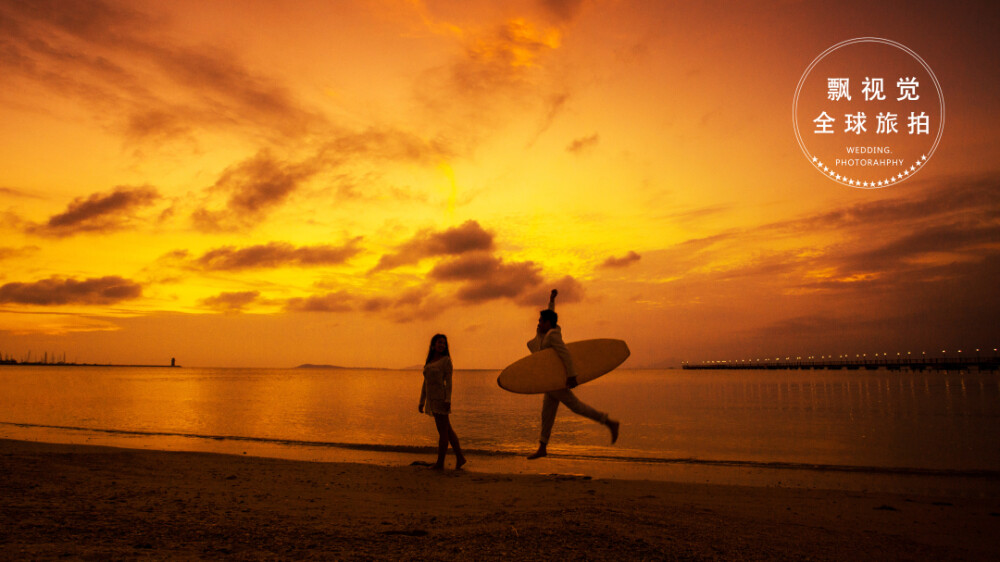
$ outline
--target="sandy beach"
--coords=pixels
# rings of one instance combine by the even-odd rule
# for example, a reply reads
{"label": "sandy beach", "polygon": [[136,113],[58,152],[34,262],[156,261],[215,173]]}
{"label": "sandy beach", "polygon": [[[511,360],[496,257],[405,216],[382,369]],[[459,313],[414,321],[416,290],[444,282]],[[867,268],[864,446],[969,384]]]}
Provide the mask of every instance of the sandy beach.
{"label": "sandy beach", "polygon": [[484,474],[475,472],[474,457],[469,470],[436,472],[423,467],[307,462],[203,453],[166,452],[0,440],[0,552],[5,559],[332,559],[461,559],[870,560],[995,560],[1000,518],[998,499],[917,496],[859,492],[594,479],[585,476]]}

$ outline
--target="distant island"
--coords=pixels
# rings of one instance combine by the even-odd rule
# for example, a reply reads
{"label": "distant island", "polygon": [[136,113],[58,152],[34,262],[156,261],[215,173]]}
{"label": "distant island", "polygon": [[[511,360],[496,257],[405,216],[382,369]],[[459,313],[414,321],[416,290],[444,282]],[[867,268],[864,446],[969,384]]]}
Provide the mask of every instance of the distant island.
{"label": "distant island", "polygon": [[325,364],[310,364],[302,364],[296,367],[296,369],[347,369],[347,367]]}

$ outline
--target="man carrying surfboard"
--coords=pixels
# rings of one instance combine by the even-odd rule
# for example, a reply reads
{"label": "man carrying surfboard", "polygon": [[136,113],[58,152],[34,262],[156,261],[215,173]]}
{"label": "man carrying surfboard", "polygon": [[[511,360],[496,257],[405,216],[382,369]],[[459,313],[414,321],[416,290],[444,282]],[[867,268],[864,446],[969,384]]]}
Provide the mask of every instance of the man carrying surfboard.
{"label": "man carrying surfboard", "polygon": [[608,414],[599,411],[580,401],[570,389],[577,386],[576,375],[572,359],[562,338],[561,327],[557,324],[558,316],[555,310],[555,301],[558,292],[555,288],[551,291],[548,309],[541,310],[535,337],[526,344],[533,354],[547,348],[553,348],[563,363],[567,375],[566,388],[545,392],[543,400],[540,442],[538,450],[526,458],[536,459],[547,455],[547,446],[559,404],[563,403],[575,413],[596,421],[608,427],[611,433],[611,441],[613,445],[618,438],[619,422],[609,418]]}

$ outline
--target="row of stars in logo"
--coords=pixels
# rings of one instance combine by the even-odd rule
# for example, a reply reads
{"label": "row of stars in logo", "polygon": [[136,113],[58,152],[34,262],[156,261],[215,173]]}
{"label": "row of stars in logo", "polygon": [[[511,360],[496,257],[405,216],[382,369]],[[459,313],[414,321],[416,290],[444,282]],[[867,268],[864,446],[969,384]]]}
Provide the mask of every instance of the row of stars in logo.
{"label": "row of stars in logo", "polygon": [[852,186],[861,187],[880,187],[900,181],[914,172],[926,161],[926,155],[922,155],[909,169],[904,169],[896,175],[879,181],[865,181],[857,180],[838,174],[820,161],[817,157],[813,157],[812,161],[817,167],[832,178]]}

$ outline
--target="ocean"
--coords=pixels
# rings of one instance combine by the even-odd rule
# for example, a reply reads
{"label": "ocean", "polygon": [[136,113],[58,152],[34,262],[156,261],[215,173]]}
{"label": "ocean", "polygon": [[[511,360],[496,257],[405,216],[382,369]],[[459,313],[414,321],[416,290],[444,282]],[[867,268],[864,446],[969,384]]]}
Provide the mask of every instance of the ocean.
{"label": "ocean", "polygon": [[[1000,375],[989,373],[862,371],[825,371],[629,370],[624,368],[574,390],[580,399],[622,421],[621,438],[612,447],[607,429],[560,407],[546,460],[528,461],[523,457],[536,448],[542,396],[506,393],[496,385],[497,371],[455,371],[451,421],[470,460],[469,469],[518,473],[555,473],[732,484],[878,489],[915,492],[958,491],[971,495],[996,494],[1000,486]],[[243,454],[308,460],[408,464],[415,460],[433,460],[437,437],[432,418],[417,411],[422,375],[419,371],[354,369],[279,369],[4,366],[0,369],[0,438]]]}

